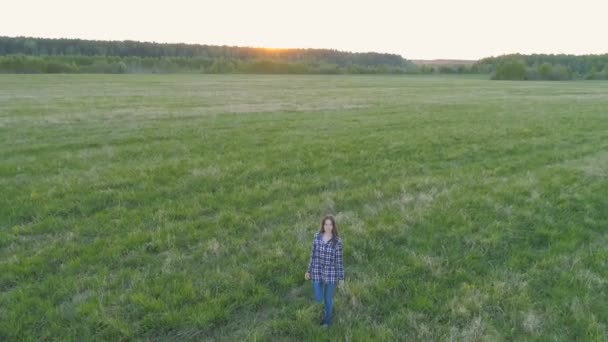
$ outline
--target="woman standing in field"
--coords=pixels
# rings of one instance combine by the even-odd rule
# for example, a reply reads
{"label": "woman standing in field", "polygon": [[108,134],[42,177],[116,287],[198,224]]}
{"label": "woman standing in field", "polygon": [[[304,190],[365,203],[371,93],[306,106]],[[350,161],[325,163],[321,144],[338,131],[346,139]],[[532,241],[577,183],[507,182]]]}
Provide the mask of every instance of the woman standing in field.
{"label": "woman standing in field", "polygon": [[333,296],[336,285],[342,288],[344,281],[344,277],[342,247],[342,241],[339,236],[334,217],[329,214],[322,219],[320,231],[315,233],[307,272],[305,274],[305,279],[308,280],[312,279],[312,283],[314,298],[317,303],[325,302],[324,315],[320,325],[325,326],[329,326],[333,302]]}

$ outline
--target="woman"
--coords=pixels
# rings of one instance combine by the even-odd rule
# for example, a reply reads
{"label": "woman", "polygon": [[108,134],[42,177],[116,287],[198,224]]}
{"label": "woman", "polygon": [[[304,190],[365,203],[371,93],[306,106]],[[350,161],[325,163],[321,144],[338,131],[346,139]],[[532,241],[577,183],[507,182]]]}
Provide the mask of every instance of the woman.
{"label": "woman", "polygon": [[333,301],[333,295],[336,285],[342,288],[344,281],[344,277],[342,247],[342,240],[338,235],[338,231],[333,216],[327,215],[322,219],[320,231],[315,233],[309,263],[308,270],[305,274],[305,279],[308,280],[312,279],[314,298],[317,303],[325,303],[324,316],[320,324],[325,327],[329,325],[330,321]]}

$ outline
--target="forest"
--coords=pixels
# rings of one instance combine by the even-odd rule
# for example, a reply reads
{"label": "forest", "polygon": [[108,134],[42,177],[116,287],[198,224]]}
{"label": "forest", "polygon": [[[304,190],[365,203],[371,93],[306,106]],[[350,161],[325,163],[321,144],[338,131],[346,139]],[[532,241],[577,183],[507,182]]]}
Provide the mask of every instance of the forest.
{"label": "forest", "polygon": [[97,40],[34,38],[27,37],[0,37],[0,73],[195,73],[218,74],[232,73],[241,74],[487,74],[494,80],[595,80],[608,79],[608,54],[596,55],[534,54],[530,55],[514,54],[484,58],[472,64],[451,64],[435,65],[417,64],[397,54],[369,52],[350,52],[331,49],[279,49],[248,47],[129,41],[101,41]]}
{"label": "forest", "polygon": [[569,80],[578,79],[593,80],[608,79],[608,54],[596,55],[534,54],[530,55],[514,54],[495,57],[491,57],[482,59],[476,63],[476,67],[489,71],[492,75],[492,79],[503,80]]}

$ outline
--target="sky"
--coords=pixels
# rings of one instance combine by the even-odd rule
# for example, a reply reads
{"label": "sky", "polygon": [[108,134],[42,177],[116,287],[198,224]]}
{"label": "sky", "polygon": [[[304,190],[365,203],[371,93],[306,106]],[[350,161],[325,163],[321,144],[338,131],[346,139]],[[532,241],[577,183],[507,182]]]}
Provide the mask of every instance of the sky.
{"label": "sky", "polygon": [[100,1],[74,0],[33,1],[21,0],[3,3],[0,24],[0,36],[23,36],[53,38],[72,38],[106,40],[132,40],[167,43],[182,43],[281,48],[327,48],[356,52],[382,52],[399,54],[408,59],[477,59],[511,53],[595,54],[608,53],[608,0],[549,1],[545,0],[472,0],[450,1],[428,0],[412,1],[380,0],[371,1],[315,0],[300,1],[292,0],[207,1],[177,0],[170,1],[110,0]]}

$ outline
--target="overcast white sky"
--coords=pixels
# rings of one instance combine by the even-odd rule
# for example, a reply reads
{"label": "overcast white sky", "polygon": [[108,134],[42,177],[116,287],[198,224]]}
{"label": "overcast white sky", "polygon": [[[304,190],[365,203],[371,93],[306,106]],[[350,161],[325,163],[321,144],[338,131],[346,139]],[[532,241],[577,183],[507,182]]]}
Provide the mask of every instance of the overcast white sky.
{"label": "overcast white sky", "polygon": [[305,48],[329,48],[359,52],[370,51],[396,53],[410,59],[474,59],[508,53],[555,53],[588,54],[608,53],[608,0],[579,0],[575,1],[547,0],[463,0],[459,1],[439,0],[404,1],[382,0],[368,1],[322,0],[292,1],[288,0],[212,1],[175,0],[162,2],[134,0],[76,1],[72,0],[34,1],[19,0],[3,3],[0,23],[0,35],[111,40],[130,40],[266,47]]}

